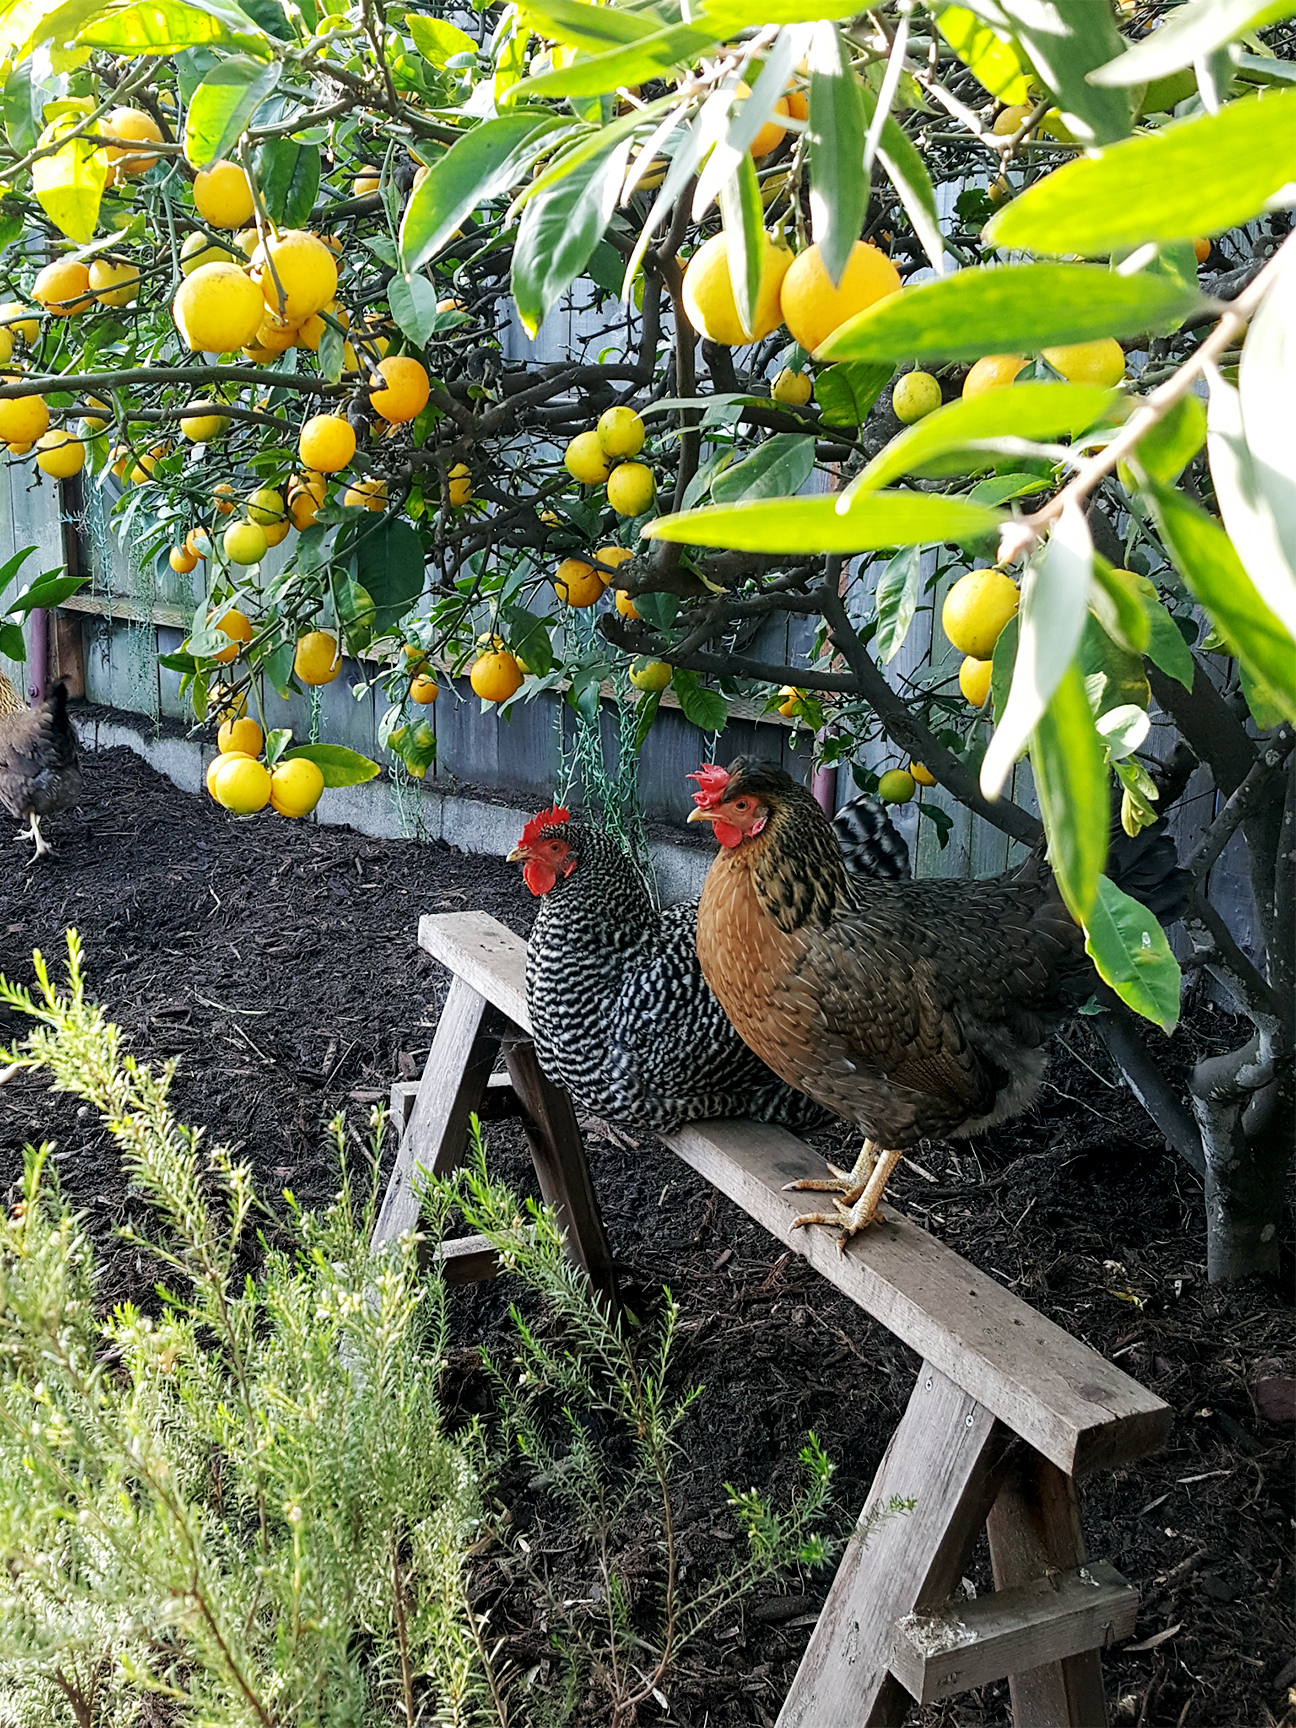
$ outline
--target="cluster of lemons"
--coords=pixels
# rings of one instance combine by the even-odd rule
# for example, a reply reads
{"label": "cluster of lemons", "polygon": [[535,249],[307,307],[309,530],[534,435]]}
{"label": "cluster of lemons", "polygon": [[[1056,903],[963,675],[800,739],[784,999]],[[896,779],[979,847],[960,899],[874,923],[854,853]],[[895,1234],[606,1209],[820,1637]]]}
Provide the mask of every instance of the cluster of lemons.
{"label": "cluster of lemons", "polygon": [[[337,632],[325,629],[311,629],[298,638],[294,653],[293,672],[299,682],[307,686],[324,686],[336,679],[342,669],[342,656]],[[209,622],[228,639],[211,657],[216,663],[231,665],[255,635],[253,623],[239,608],[234,607],[209,615]]]}
{"label": "cluster of lemons", "polygon": [[225,719],[218,731],[218,753],[206,773],[206,788],[214,800],[235,814],[252,815],[268,806],[289,819],[300,819],[315,810],[324,789],[324,775],[316,763],[302,756],[284,759],[271,768],[259,759],[264,745],[262,730],[254,720],[245,716]]}
{"label": "cluster of lemons", "polygon": [[564,455],[565,466],[574,479],[584,486],[606,486],[609,506],[620,516],[631,518],[641,515],[651,507],[655,497],[655,481],[651,468],[645,463],[633,460],[641,452],[647,431],[641,418],[632,408],[620,406],[609,409],[602,414],[595,428],[578,434],[567,445]]}

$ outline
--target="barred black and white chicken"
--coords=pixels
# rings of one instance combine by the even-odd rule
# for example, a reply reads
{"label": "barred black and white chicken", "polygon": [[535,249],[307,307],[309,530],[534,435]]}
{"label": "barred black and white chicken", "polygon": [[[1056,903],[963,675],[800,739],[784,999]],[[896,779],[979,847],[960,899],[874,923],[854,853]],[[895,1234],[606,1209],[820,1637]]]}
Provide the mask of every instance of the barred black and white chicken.
{"label": "barred black and white chicken", "polygon": [[[801,1132],[830,1120],[828,1112],[781,1081],[738,1037],[702,975],[696,952],[697,900],[657,910],[641,873],[616,840],[555,808],[531,819],[509,861],[522,862],[525,883],[541,903],[528,946],[527,988],[536,1054],[546,1077],[565,1087],[579,1108],[608,1122],[661,1131],[695,1120],[743,1115]],[[850,872],[891,880],[908,873],[908,849],[878,801],[861,794],[839,812],[835,827]]]}
{"label": "barred black and white chicken", "polygon": [[53,851],[40,829],[40,818],[77,803],[83,786],[75,731],[67,713],[66,686],[57,682],[44,701],[32,708],[22,703],[9,680],[0,673],[0,804],[11,816],[29,819],[29,826],[19,838],[34,840],[36,860]]}

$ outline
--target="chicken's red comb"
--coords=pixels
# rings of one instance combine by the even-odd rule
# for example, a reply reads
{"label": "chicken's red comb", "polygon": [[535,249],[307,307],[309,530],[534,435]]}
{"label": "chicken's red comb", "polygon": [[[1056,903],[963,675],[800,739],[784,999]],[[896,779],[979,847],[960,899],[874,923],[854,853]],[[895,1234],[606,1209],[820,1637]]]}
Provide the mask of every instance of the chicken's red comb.
{"label": "chicken's red comb", "polygon": [[536,814],[525,826],[519,843],[520,847],[526,847],[536,842],[545,829],[567,823],[570,819],[568,810],[562,807],[554,807]]}
{"label": "chicken's red comb", "polygon": [[730,776],[727,770],[716,763],[702,766],[696,773],[686,776],[698,783],[699,789],[693,796],[694,803],[700,808],[712,808],[721,802],[730,782]]}

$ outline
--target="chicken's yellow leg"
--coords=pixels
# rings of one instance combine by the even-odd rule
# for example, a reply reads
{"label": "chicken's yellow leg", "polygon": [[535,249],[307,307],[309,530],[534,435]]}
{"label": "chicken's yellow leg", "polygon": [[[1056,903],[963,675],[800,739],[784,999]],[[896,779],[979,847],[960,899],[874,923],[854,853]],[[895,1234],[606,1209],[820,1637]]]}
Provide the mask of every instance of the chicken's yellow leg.
{"label": "chicken's yellow leg", "polygon": [[901,1156],[900,1151],[878,1151],[873,1141],[867,1139],[850,1176],[835,1171],[833,1179],[801,1181],[785,1185],[789,1189],[814,1189],[833,1193],[834,1212],[803,1215],[793,1221],[795,1227],[816,1224],[840,1227],[843,1233],[838,1245],[843,1251],[851,1236],[874,1221],[885,1187]]}
{"label": "chicken's yellow leg", "polygon": [[853,1204],[863,1192],[876,1163],[877,1149],[874,1141],[866,1138],[855,1164],[849,1172],[844,1171],[829,1161],[828,1166],[833,1176],[826,1178],[805,1178],[784,1184],[783,1191],[807,1191],[826,1192],[848,1196],[848,1204]]}

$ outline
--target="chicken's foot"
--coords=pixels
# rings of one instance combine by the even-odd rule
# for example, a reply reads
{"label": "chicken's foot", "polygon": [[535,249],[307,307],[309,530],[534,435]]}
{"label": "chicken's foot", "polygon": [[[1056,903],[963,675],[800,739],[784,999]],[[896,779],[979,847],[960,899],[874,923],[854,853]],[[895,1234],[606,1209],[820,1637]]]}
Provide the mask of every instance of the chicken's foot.
{"label": "chicken's foot", "polygon": [[40,830],[39,817],[33,812],[30,818],[29,827],[21,832],[18,837],[19,841],[33,840],[35,844],[34,862],[44,856],[52,853],[53,849],[49,842],[45,840]]}
{"label": "chicken's foot", "polygon": [[833,1194],[834,1212],[802,1215],[793,1220],[794,1227],[815,1224],[838,1227],[844,1232],[838,1244],[843,1253],[851,1237],[876,1219],[878,1208],[887,1183],[901,1157],[900,1151],[879,1151],[872,1139],[866,1141],[852,1171],[847,1173],[830,1164],[834,1176],[826,1179],[805,1179],[784,1185],[786,1190],[814,1190]]}

